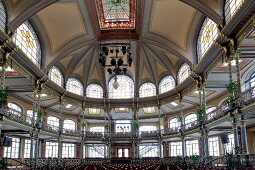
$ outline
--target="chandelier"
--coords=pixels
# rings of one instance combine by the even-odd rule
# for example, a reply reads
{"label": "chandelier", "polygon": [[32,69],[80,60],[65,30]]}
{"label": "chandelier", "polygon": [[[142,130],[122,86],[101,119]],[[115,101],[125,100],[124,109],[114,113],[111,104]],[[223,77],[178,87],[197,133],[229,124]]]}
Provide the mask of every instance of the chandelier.
{"label": "chandelier", "polygon": [[129,43],[103,43],[105,44],[100,44],[99,53],[99,64],[104,68],[105,68],[110,75],[114,74],[115,81],[113,85],[113,86],[116,90],[119,86],[118,82],[117,81],[117,75],[124,74],[126,74],[127,70],[127,67],[131,67],[133,59],[132,60],[132,55],[131,44]]}

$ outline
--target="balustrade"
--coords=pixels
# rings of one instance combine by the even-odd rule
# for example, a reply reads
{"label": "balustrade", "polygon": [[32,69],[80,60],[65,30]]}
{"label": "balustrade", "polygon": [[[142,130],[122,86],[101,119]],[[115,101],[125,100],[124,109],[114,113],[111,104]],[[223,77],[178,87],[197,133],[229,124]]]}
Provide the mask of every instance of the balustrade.
{"label": "balustrade", "polygon": [[[31,126],[34,126],[35,123],[34,123],[32,118],[26,115],[28,114],[20,112],[19,112],[11,108],[8,108],[5,112],[5,116],[6,118],[16,122]],[[206,114],[206,120],[205,118],[206,123],[209,123],[219,119],[227,115],[231,110],[231,104],[226,101],[224,101],[221,105],[214,110]],[[131,132],[113,132],[109,133],[109,132],[105,133],[101,132],[94,132],[86,131],[85,133],[85,137],[88,138],[98,138],[109,137],[118,138],[133,137],[134,134]],[[180,129],[180,127],[176,127],[174,128],[170,128],[162,130],[143,132],[141,132],[139,136],[142,138],[145,137],[156,137],[162,135],[171,135],[179,133]],[[241,98],[241,102],[243,102],[246,106],[250,103],[255,101],[255,87],[252,87],[242,92]],[[47,131],[53,133],[58,133],[59,131],[59,126],[47,125],[44,121],[43,125],[42,130]],[[74,136],[78,137],[83,135],[81,133],[79,130],[75,130],[63,129],[63,134],[66,135],[70,136]],[[194,129],[198,127],[199,123],[198,121],[194,121],[184,125],[183,130],[188,131]]]}

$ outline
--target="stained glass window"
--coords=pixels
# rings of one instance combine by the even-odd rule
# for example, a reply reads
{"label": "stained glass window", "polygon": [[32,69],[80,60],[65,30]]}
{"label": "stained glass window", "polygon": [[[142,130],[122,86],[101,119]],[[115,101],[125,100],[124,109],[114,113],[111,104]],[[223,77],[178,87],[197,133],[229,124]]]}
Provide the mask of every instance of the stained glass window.
{"label": "stained glass window", "polygon": [[170,156],[174,156],[172,157],[177,156],[182,156],[182,142],[178,141],[176,142],[170,142],[170,147],[169,145],[170,149]]}
{"label": "stained glass window", "polygon": [[217,137],[211,137],[209,138],[208,139],[209,152],[209,156],[219,156],[219,138]]}
{"label": "stained glass window", "polygon": [[87,86],[86,91],[86,96],[92,98],[103,98],[103,90],[101,86],[97,84],[91,84]]}
{"label": "stained glass window", "polygon": [[41,61],[41,51],[40,44],[38,40],[37,36],[34,30],[27,20],[26,22],[25,22],[17,28],[14,34],[13,39],[14,43],[21,49],[28,58],[32,60],[32,62],[36,64],[39,68],[40,67]]}
{"label": "stained glass window", "polygon": [[186,143],[186,155],[189,156],[195,155],[199,155],[199,147],[198,140],[187,140]]}
{"label": "stained glass window", "polygon": [[230,21],[231,17],[232,18],[242,5],[245,0],[226,0],[225,3],[225,18],[226,22]]}
{"label": "stained glass window", "polygon": [[7,20],[6,15],[5,9],[2,2],[2,1],[0,1],[0,30],[4,32],[5,32],[6,26],[6,18]]}
{"label": "stained glass window", "polygon": [[97,7],[98,19],[99,17],[99,22],[101,29],[121,28],[134,28],[135,24],[135,0],[95,0]]}
{"label": "stained glass window", "polygon": [[60,70],[55,66],[53,66],[49,71],[48,75],[51,80],[58,85],[62,87],[63,87],[63,76]]}
{"label": "stained glass window", "polygon": [[160,81],[159,86],[159,93],[161,93],[159,94],[164,93],[174,88],[175,86],[175,81],[173,77],[171,76],[167,76],[165,77]]}
{"label": "stained glass window", "polygon": [[168,123],[169,129],[174,129],[179,128],[181,124],[180,123],[177,118],[173,118],[169,120],[169,125]]}
{"label": "stained glass window", "polygon": [[75,130],[76,129],[76,125],[75,121],[71,120],[64,120],[63,124],[63,128],[66,130]]}
{"label": "stained glass window", "polygon": [[46,142],[45,156],[46,158],[50,157],[53,158],[57,158],[58,156],[58,143],[56,142]]}
{"label": "stained glass window", "polygon": [[191,71],[189,66],[187,65],[189,64],[184,63],[186,64],[183,64],[180,68],[178,72],[178,83],[181,83],[182,82],[190,75]]}
{"label": "stained glass window", "polygon": [[213,41],[217,38],[218,32],[217,24],[210,19],[208,18],[206,18],[204,22],[200,31],[199,38],[198,36],[197,50],[197,54],[199,59],[202,58],[213,43]]}
{"label": "stained glass window", "polygon": [[75,156],[75,144],[71,143],[62,143],[62,158],[74,158]]}
{"label": "stained glass window", "polygon": [[66,85],[66,90],[68,91],[79,95],[83,95],[83,86],[82,84],[78,79],[74,78],[69,78]]}
{"label": "stained glass window", "polygon": [[12,139],[11,146],[7,147],[4,147],[4,157],[7,158],[19,158],[20,156],[20,138],[11,137],[7,137]]}
{"label": "stained glass window", "polygon": [[152,83],[145,83],[141,85],[139,91],[139,97],[142,97],[140,98],[144,97],[155,96],[156,94],[156,86]]}
{"label": "stained glass window", "polygon": [[129,77],[125,75],[117,75],[117,81],[119,84],[119,86],[116,90],[113,86],[114,81],[115,83],[115,78],[113,77],[109,82],[109,98],[121,99],[122,98],[130,98],[134,97],[134,84],[133,80]]}
{"label": "stained glass window", "polygon": [[59,119],[57,117],[49,116],[47,119],[47,123],[48,127],[52,128],[54,130],[58,130],[59,128]]}
{"label": "stained glass window", "polygon": [[115,21],[128,21],[129,19],[130,11],[129,0],[102,0],[102,1],[104,16],[106,22]]}

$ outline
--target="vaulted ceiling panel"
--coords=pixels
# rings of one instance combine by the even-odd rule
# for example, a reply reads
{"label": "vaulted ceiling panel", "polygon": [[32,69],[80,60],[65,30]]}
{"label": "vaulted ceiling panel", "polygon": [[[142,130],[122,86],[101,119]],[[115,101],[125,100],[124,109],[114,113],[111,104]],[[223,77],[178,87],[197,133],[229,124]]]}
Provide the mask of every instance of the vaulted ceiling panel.
{"label": "vaulted ceiling panel", "polygon": [[39,18],[45,28],[51,43],[52,53],[53,53],[59,48],[72,39],[80,35],[85,34],[86,34],[86,29],[84,25],[82,17],[79,10],[78,5],[76,2],[64,1],[65,2],[60,1],[62,2],[55,3],[49,6],[38,13]]}
{"label": "vaulted ceiling panel", "polygon": [[158,1],[154,1],[152,14],[149,31],[153,32],[167,38],[183,49],[186,49],[186,41],[188,34],[189,29],[193,18],[196,11],[194,8],[188,5],[177,0],[162,0]]}

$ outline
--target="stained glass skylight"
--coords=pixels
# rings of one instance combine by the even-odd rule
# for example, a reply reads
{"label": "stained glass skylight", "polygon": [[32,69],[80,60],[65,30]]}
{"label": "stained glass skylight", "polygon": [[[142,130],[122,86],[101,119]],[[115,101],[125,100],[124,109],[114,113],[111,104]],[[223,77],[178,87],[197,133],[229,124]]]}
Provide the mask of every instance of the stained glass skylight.
{"label": "stained glass skylight", "polygon": [[120,28],[134,28],[135,2],[135,0],[94,0],[96,1],[98,16],[100,24],[101,29]]}

